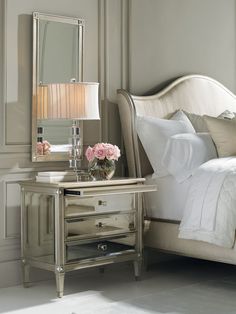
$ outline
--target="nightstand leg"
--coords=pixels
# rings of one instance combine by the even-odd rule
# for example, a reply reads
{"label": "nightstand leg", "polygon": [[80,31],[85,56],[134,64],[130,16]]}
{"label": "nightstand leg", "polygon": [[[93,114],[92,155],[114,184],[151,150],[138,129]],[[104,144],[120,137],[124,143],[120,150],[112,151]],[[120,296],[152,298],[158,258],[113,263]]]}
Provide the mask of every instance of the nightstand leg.
{"label": "nightstand leg", "polygon": [[146,250],[145,248],[143,257],[144,261],[144,267],[145,271],[149,271],[149,253],[147,248]]}
{"label": "nightstand leg", "polygon": [[134,267],[135,279],[136,281],[140,279],[141,274],[141,270],[142,262],[140,261],[134,261],[133,264],[134,262]]}
{"label": "nightstand leg", "polygon": [[64,284],[65,272],[63,271],[56,271],[55,273],[56,281],[57,293],[57,297],[59,298],[63,297],[64,289]]}
{"label": "nightstand leg", "polygon": [[23,261],[22,260],[22,264],[23,280],[23,285],[26,289],[27,288],[30,286],[30,266],[26,263]]}

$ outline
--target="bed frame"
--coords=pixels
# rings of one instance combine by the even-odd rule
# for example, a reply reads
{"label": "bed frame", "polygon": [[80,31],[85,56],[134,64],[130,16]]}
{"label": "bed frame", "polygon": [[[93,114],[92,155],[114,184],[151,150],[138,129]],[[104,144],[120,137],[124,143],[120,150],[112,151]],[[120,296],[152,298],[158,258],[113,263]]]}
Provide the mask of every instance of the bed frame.
{"label": "bed frame", "polygon": [[[135,116],[154,116],[160,118],[167,118],[177,110],[181,109],[201,115],[205,114],[213,116],[217,116],[225,110],[236,111],[236,96],[220,83],[209,77],[198,75],[190,75],[181,77],[159,92],[149,96],[135,96],[122,89],[118,90],[118,103],[128,166],[129,176],[134,177],[143,177],[153,172],[153,171],[136,133],[135,124]],[[199,241],[179,239],[178,232],[179,222],[156,219],[151,217],[150,228],[145,236],[145,245],[149,247],[154,248],[170,253],[232,264],[236,264],[236,245],[231,249],[224,248],[214,245]]]}

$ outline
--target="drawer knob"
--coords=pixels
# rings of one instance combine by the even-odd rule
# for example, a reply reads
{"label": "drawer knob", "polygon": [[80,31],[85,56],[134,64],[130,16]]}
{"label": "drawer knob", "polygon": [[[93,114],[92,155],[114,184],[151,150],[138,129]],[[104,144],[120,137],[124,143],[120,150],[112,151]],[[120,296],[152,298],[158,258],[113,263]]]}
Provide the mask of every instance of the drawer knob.
{"label": "drawer knob", "polygon": [[133,231],[135,228],[133,221],[132,223],[129,223],[129,227],[130,231]]}
{"label": "drawer knob", "polygon": [[98,203],[98,205],[103,206],[107,206],[107,201],[105,201],[99,200]]}
{"label": "drawer knob", "polygon": [[106,251],[107,249],[107,245],[105,244],[100,244],[102,243],[98,244],[97,249],[101,251]]}
{"label": "drawer knob", "polygon": [[96,224],[96,227],[101,228],[103,228],[104,224],[102,222],[98,222],[100,223]]}

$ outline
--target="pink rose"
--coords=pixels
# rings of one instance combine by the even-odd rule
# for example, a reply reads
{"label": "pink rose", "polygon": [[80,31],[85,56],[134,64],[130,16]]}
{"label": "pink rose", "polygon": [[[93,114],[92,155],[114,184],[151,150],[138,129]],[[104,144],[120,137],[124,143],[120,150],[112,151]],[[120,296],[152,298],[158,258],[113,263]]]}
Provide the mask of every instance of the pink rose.
{"label": "pink rose", "polygon": [[51,146],[49,142],[45,140],[45,142],[44,140],[42,144],[43,146],[43,154],[46,155],[47,155],[51,153]]}
{"label": "pink rose", "polygon": [[99,143],[95,144],[93,148],[95,152],[95,150],[105,149],[106,148],[106,144],[102,143]]}
{"label": "pink rose", "polygon": [[120,150],[115,144],[114,146],[114,159],[117,160],[119,159],[117,158],[119,158],[121,154],[120,155]]}
{"label": "pink rose", "polygon": [[115,158],[115,153],[114,146],[111,144],[107,144],[106,147],[106,158],[110,160],[116,159]]}
{"label": "pink rose", "polygon": [[41,142],[37,142],[36,148],[37,154],[38,155],[43,155],[43,144]]}
{"label": "pink rose", "polygon": [[95,144],[93,148],[94,156],[94,157],[99,159],[101,160],[105,159],[106,155],[106,151],[105,144],[103,143],[99,143]]}
{"label": "pink rose", "polygon": [[99,159],[101,160],[105,159],[106,155],[106,150],[103,148],[97,148],[94,153],[94,156]]}
{"label": "pink rose", "polygon": [[42,142],[38,142],[36,148],[38,156],[39,155],[47,155],[51,153],[50,149],[51,147],[50,143],[48,141],[44,141]]}
{"label": "pink rose", "polygon": [[120,156],[120,151],[118,147],[109,143],[98,143],[91,147],[89,146],[86,151],[85,155],[86,155],[88,161],[90,161],[96,158],[100,160],[104,160],[106,158],[109,160],[118,160],[118,159]]}
{"label": "pink rose", "polygon": [[88,161],[92,161],[94,158],[94,153],[93,148],[92,148],[89,146],[86,151],[85,155]]}

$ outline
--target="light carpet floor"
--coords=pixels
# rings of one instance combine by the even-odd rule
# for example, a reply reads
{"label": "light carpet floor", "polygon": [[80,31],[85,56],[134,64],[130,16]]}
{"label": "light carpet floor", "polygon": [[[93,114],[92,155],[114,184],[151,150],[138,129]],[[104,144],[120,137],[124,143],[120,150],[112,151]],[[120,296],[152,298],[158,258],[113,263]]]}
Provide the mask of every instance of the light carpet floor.
{"label": "light carpet floor", "polygon": [[34,283],[31,288],[26,289],[21,286],[17,286],[0,289],[0,313],[23,314],[117,314],[138,314],[151,313],[186,314],[236,314],[236,266],[189,259],[181,259],[158,263],[152,266],[148,272],[143,272],[142,281],[134,282],[132,265],[124,264],[107,266],[103,275],[96,268],[83,273],[74,272],[74,276],[68,276],[65,281],[65,296],[61,299],[57,299],[55,295],[55,282],[51,280]]}

